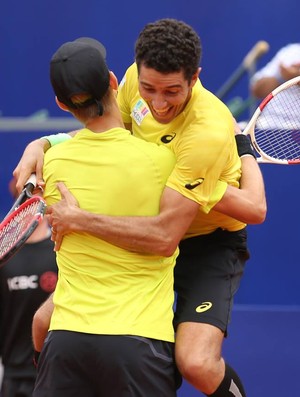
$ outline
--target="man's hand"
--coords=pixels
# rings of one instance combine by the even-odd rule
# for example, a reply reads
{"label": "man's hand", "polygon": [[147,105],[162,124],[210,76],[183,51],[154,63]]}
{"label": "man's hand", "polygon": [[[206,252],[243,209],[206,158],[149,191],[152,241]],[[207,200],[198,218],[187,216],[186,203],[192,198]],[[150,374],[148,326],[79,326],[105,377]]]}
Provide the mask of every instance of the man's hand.
{"label": "man's hand", "polygon": [[13,174],[16,180],[16,190],[20,193],[28,179],[32,173],[36,173],[37,183],[38,187],[44,188],[44,184],[42,172],[43,168],[44,156],[44,151],[47,150],[47,146],[49,146],[49,142],[44,139],[37,139],[27,145],[21,158],[16,168],[14,169]]}
{"label": "man's hand", "polygon": [[75,197],[72,195],[63,182],[59,182],[57,185],[58,190],[60,191],[61,197],[60,201],[47,208],[46,213],[48,221],[52,228],[52,234],[51,239],[55,242],[55,246],[54,250],[57,251],[60,249],[64,235],[74,231],[75,225],[72,223],[74,219],[75,215],[79,208],[79,205]]}

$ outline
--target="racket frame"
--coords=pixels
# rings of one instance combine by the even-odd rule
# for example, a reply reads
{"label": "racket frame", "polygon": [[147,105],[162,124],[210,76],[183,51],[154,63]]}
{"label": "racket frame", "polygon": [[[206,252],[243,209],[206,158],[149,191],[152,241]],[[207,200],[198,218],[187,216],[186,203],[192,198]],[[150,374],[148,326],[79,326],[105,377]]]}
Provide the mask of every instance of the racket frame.
{"label": "racket frame", "polygon": [[36,229],[43,219],[46,209],[46,204],[44,200],[39,196],[32,196],[23,203],[9,213],[0,224],[0,232],[4,229],[19,216],[19,214],[25,210],[34,203],[38,203],[35,214],[31,215],[30,221],[28,225],[21,233],[17,241],[15,241],[9,249],[0,256],[0,267],[10,258],[21,248]]}
{"label": "racket frame", "polygon": [[[263,163],[270,163],[288,165],[296,164],[300,164],[300,159],[291,160],[287,160],[277,159],[268,155],[261,149],[257,143],[255,136],[255,127],[256,121],[263,110],[270,101],[279,93],[293,85],[298,84],[300,85],[300,76],[291,79],[285,82],[276,88],[263,99],[255,111],[250,120],[243,131],[243,135],[249,135],[254,148],[261,157],[257,157],[257,161]],[[299,113],[300,115],[300,108]]]}

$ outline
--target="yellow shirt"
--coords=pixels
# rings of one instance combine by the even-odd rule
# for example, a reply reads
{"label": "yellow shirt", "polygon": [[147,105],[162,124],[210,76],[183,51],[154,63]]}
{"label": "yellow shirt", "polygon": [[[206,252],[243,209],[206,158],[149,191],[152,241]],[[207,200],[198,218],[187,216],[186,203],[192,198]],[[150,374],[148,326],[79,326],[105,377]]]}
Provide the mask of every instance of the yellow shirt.
{"label": "yellow shirt", "polygon": [[[54,298],[55,308],[52,316],[50,330],[60,329],[97,334],[125,334],[136,335],[169,341],[174,341],[174,332],[172,327],[174,294],[173,289],[173,270],[178,252],[168,258],[147,254],[140,254],[119,248],[91,235],[73,232],[65,236],[61,248],[57,254],[59,276]],[[126,130],[118,128],[102,133],[94,133],[87,129],[80,130],[74,138],[53,147],[46,153],[43,173],[46,183],[45,196],[48,206],[61,198],[56,186],[57,181],[63,181],[71,192],[77,199],[81,208],[93,213],[132,216],[158,215],[160,198],[167,179],[176,163],[173,153],[166,148],[135,138]]]}
{"label": "yellow shirt", "polygon": [[200,204],[200,209],[197,217],[191,226],[185,237],[210,233],[219,227],[233,231],[244,228],[245,224],[211,209],[223,196],[228,184],[238,187],[241,174],[241,163],[237,151],[234,134],[233,119],[227,107],[216,97],[202,86],[199,79],[193,89],[191,98],[183,112],[168,124],[161,124],[154,119],[146,103],[139,94],[137,68],[135,63],[128,68],[121,82],[118,93],[118,103],[125,123],[132,123],[133,134],[138,137],[151,142],[166,146],[172,150],[176,157],[176,164],[167,182],[167,186],[176,190],[186,197]]}

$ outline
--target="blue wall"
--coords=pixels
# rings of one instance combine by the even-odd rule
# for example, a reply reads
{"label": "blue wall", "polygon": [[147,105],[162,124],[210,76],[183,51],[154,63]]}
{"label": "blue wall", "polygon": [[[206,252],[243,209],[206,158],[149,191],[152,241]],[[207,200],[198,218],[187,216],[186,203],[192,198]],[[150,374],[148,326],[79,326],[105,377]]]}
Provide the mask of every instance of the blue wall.
{"label": "blue wall", "polygon": [[[5,117],[28,116],[41,109],[47,109],[50,116],[64,116],[56,107],[48,79],[48,65],[51,55],[62,42],[82,36],[93,36],[104,42],[108,49],[108,63],[120,80],[125,69],[133,60],[134,41],[145,23],[164,17],[173,17],[184,20],[192,25],[202,37],[203,54],[201,79],[206,87],[215,92],[237,68],[246,54],[258,40],[269,41],[270,49],[258,62],[258,68],[266,63],[282,45],[299,40],[299,0],[183,0],[153,0],[145,4],[130,0],[126,1],[104,2],[99,0],[73,1],[28,0],[23,2],[2,2],[0,17],[0,46],[1,50],[0,77],[0,114]],[[269,209],[267,219],[263,225],[249,227],[249,243],[252,254],[236,302],[241,304],[276,305],[300,305],[298,246],[300,242],[299,223],[299,166],[261,165],[265,180]],[[46,132],[19,133],[0,132],[0,189],[5,192],[12,172],[26,144]],[[248,95],[248,80],[246,74],[223,100],[228,101],[237,96],[247,99]],[[0,197],[0,213],[4,214],[10,203],[9,193]]]}
{"label": "blue wall", "polygon": [[[145,23],[163,17],[176,17],[190,23],[199,33],[203,42],[202,79],[206,87],[216,92],[238,66],[246,54],[258,40],[267,40],[270,44],[270,50],[258,62],[258,67],[268,61],[282,45],[299,39],[299,16],[300,6],[298,0],[267,0],[263,1],[215,0],[157,0],[145,5],[132,1],[102,2],[95,0],[69,2],[64,0],[60,2],[29,0],[25,2],[4,2],[1,7],[0,20],[1,68],[0,79],[0,111],[3,117],[28,116],[41,109],[47,109],[50,116],[64,116],[55,104],[48,77],[48,65],[51,55],[62,42],[82,36],[93,36],[102,40],[108,48],[108,63],[120,79],[133,58],[134,41]],[[295,274],[299,274],[297,259],[299,213],[296,202],[299,191],[297,180],[300,168],[269,165],[261,165],[265,178],[269,207],[268,217],[264,225],[249,228],[252,255],[242,287],[237,297],[239,303],[273,303],[300,304],[300,292]],[[6,191],[9,178],[26,144],[31,140],[46,133],[0,133],[1,190]],[[228,101],[238,95],[245,99],[248,95],[248,76],[244,75],[223,101]],[[0,213],[9,207],[10,198],[8,194],[0,201]]]}

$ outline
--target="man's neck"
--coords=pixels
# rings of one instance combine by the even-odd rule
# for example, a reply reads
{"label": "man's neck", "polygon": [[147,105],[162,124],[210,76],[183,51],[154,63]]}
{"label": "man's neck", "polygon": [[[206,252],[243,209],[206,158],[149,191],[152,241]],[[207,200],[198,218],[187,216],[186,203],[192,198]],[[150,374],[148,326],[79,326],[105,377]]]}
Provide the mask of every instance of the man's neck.
{"label": "man's neck", "polygon": [[111,110],[103,115],[86,121],[85,126],[87,128],[93,132],[98,133],[104,132],[109,130],[113,128],[125,128],[117,103],[111,105],[112,106]]}

